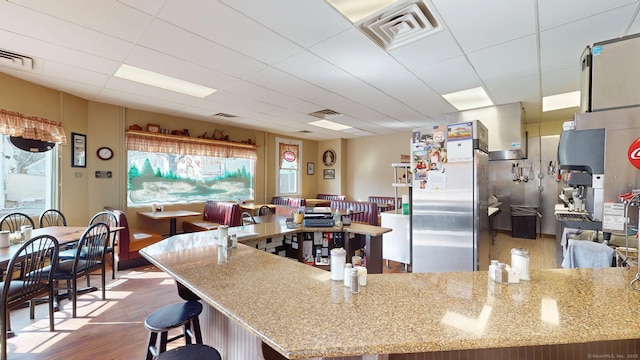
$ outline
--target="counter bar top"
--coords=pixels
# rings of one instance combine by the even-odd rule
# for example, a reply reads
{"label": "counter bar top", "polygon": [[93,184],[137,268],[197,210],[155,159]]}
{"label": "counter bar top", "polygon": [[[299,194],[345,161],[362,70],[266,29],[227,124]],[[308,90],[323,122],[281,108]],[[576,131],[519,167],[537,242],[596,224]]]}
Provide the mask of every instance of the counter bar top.
{"label": "counter bar top", "polygon": [[359,294],[351,294],[340,281],[330,281],[330,272],[258,250],[242,244],[233,249],[218,249],[210,231],[174,236],[140,250],[143,256],[192,290],[211,306],[290,359],[370,354],[406,353],[578,343],[627,339],[637,339],[640,333],[640,292],[633,291],[628,285],[637,270],[627,268],[530,270],[531,281],[505,285],[488,281],[487,271],[475,272],[411,274],[369,274],[366,285]]}

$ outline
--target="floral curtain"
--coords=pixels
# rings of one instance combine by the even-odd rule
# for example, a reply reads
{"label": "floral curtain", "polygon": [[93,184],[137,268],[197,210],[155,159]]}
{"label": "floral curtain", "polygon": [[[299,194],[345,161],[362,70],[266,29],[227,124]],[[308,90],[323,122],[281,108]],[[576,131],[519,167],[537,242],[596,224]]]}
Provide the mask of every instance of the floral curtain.
{"label": "floral curtain", "polygon": [[152,133],[133,131],[128,131],[126,135],[126,144],[127,150],[162,153],[172,154],[204,156],[223,158],[232,158],[257,159],[256,147],[252,145],[222,141],[187,137],[175,136]]}
{"label": "floral curtain", "polygon": [[26,115],[16,112],[9,111],[4,109],[0,109],[0,134],[8,135],[18,137],[22,137],[26,139],[32,139],[62,144],[66,144],[67,140],[61,123],[39,117]]}

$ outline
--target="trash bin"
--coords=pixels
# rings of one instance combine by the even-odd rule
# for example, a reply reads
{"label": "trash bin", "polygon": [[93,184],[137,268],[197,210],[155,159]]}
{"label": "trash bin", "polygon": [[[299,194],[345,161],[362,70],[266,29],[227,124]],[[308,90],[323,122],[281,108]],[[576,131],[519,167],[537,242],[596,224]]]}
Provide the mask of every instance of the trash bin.
{"label": "trash bin", "polygon": [[537,233],[537,218],[539,214],[536,206],[515,205],[511,205],[511,217],[512,237],[519,238],[536,239]]}

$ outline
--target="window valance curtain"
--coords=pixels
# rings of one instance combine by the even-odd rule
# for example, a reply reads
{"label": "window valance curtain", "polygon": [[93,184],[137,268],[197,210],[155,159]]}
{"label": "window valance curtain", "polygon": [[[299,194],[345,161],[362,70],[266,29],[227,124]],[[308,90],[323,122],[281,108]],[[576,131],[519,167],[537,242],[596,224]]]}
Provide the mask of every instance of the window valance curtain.
{"label": "window valance curtain", "polygon": [[18,137],[22,137],[26,139],[32,139],[62,144],[66,144],[67,140],[61,123],[39,117],[26,115],[16,112],[9,111],[4,109],[0,109],[0,134],[8,135]]}
{"label": "window valance curtain", "polygon": [[197,138],[175,136],[144,132],[128,130],[126,134],[126,144],[127,150],[150,152],[186,155],[206,156],[224,158],[232,158],[257,159],[256,146],[245,144]]}

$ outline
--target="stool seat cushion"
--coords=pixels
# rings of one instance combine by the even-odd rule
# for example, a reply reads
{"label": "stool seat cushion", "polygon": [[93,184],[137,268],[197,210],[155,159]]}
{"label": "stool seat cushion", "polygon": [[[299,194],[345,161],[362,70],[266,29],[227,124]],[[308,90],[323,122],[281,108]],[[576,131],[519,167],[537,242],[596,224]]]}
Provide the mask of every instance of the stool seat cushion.
{"label": "stool seat cushion", "polygon": [[199,359],[216,360],[221,360],[221,356],[219,352],[214,348],[207,345],[199,344],[192,344],[180,347],[179,347],[160,354],[155,360],[195,360]]}
{"label": "stool seat cushion", "polygon": [[156,332],[163,332],[181,326],[197,316],[202,312],[203,308],[202,304],[197,301],[187,301],[164,306],[154,311],[146,317],[144,326],[149,330]]}

